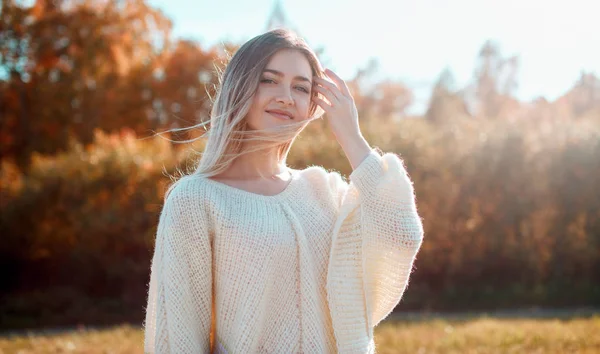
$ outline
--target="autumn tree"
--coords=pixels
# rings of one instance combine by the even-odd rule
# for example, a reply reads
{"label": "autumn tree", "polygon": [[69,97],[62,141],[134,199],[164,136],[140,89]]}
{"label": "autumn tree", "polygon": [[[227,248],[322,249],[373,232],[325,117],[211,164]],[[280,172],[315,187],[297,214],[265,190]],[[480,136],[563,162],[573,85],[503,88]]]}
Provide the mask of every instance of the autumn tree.
{"label": "autumn tree", "polygon": [[[176,128],[187,127],[208,120],[212,102],[210,98],[215,96],[220,71],[224,66],[217,61],[221,54],[214,48],[209,51],[203,51],[197,42],[186,40],[178,40],[165,62],[155,85],[157,96],[154,102],[154,109],[151,113],[153,118],[157,117],[164,122],[170,122],[167,128]],[[190,133],[177,137],[185,139],[190,138]],[[199,135],[203,132],[193,132],[193,136]]]}
{"label": "autumn tree", "polygon": [[384,79],[380,79],[379,64],[376,59],[371,59],[366,66],[358,69],[356,75],[351,79],[347,83],[353,95],[354,99],[359,115],[365,119],[378,119],[385,122],[397,119],[405,115],[406,111],[414,101],[414,95],[411,89],[401,81],[388,78]]}
{"label": "autumn tree", "polygon": [[435,84],[433,89],[427,110],[425,114],[426,119],[434,123],[440,123],[449,122],[461,118],[470,116],[468,109],[460,91],[455,88],[455,81],[452,73],[449,68],[443,70]]}
{"label": "autumn tree", "polygon": [[569,91],[564,95],[564,99],[568,102],[573,118],[578,118],[586,116],[589,114],[591,116],[600,117],[600,79],[593,73],[582,72],[580,77]]}
{"label": "autumn tree", "polygon": [[92,1],[38,0],[28,6],[25,1],[3,1],[0,17],[1,68],[3,72],[1,84],[0,157],[13,159],[22,167],[26,166],[32,152],[52,154],[65,149],[70,138],[86,143],[92,142],[94,129],[112,130],[130,124],[138,131],[146,130],[152,125],[142,113],[151,105],[153,72],[156,66],[160,64],[169,44],[170,21],[159,11],[149,6],[142,0],[118,1]]}
{"label": "autumn tree", "polygon": [[515,90],[517,86],[518,56],[503,57],[500,51],[498,44],[492,41],[486,41],[480,50],[477,64],[474,75],[474,81],[468,89],[471,105],[475,115],[486,118],[498,118],[505,117],[511,114],[518,105],[518,101],[514,97]]}

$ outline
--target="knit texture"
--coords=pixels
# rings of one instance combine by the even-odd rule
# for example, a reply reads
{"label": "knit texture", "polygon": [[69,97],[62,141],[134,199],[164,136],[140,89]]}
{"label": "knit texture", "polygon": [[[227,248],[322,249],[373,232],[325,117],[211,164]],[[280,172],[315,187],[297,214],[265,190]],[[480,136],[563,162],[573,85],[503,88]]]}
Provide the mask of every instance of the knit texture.
{"label": "knit texture", "polygon": [[414,261],[423,239],[423,227],[417,211],[413,187],[401,159],[393,153],[380,154],[373,149],[350,175],[349,183],[337,172],[315,165],[302,170],[293,170],[292,179],[281,193],[271,196],[249,192],[208,178],[187,176],[180,179],[165,199],[158,223],[154,253],[151,264],[145,322],[144,350],[149,353],[375,353],[373,330],[398,304],[407,286]]}

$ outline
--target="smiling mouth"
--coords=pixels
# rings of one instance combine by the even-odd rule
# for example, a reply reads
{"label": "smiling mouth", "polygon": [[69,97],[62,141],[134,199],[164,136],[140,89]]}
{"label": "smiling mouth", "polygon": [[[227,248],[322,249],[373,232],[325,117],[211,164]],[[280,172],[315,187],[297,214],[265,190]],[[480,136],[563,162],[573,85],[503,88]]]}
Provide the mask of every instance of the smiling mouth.
{"label": "smiling mouth", "polygon": [[277,118],[285,120],[290,120],[292,119],[289,115],[277,113],[275,112],[268,111],[266,112]]}

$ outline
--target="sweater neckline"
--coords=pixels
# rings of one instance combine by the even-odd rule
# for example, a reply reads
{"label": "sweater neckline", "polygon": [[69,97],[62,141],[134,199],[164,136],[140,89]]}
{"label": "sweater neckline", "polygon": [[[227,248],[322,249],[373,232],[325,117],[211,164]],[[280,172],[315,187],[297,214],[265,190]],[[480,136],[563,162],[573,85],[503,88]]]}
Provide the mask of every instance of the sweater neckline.
{"label": "sweater neckline", "polygon": [[205,177],[204,180],[208,183],[236,195],[258,199],[266,201],[279,201],[284,199],[293,192],[295,186],[298,182],[297,180],[299,176],[298,170],[295,170],[288,167],[291,176],[289,182],[283,190],[277,194],[273,195],[266,195],[248,191],[243,189],[226,184],[222,182]]}

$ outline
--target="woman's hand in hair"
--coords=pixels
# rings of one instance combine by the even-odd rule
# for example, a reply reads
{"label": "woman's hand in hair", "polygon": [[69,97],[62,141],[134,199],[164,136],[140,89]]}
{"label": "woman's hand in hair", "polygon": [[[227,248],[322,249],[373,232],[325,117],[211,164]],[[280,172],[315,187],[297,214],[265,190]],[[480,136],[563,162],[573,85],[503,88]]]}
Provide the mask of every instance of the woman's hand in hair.
{"label": "woman's hand in hair", "polygon": [[[359,136],[361,134],[358,121],[358,113],[352,96],[345,82],[339,76],[327,68],[324,72],[332,81],[314,76],[315,84],[312,86],[314,91],[313,100],[326,112],[330,127],[339,142]],[[317,93],[321,94],[327,101],[317,96]]]}
{"label": "woman's hand in hair", "polygon": [[[314,76],[313,90],[315,91],[313,99],[326,113],[330,128],[346,154],[353,168],[358,165],[370,150],[370,147],[363,137],[359,126],[357,109],[353,98],[345,82],[339,76],[327,68],[324,73],[331,79],[331,81]],[[322,95],[327,101],[317,96],[317,93]]]}

